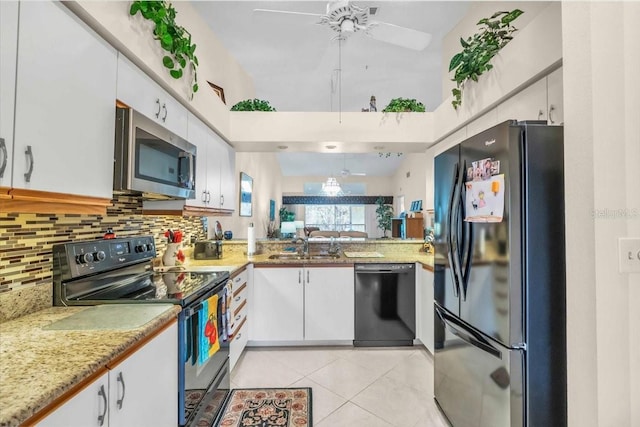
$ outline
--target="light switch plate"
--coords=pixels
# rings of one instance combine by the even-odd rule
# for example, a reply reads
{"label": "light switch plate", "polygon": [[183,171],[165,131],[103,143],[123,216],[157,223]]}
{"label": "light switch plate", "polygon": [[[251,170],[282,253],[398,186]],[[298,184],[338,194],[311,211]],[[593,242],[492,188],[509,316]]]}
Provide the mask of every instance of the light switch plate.
{"label": "light switch plate", "polygon": [[640,238],[619,238],[619,271],[622,273],[640,273]]}

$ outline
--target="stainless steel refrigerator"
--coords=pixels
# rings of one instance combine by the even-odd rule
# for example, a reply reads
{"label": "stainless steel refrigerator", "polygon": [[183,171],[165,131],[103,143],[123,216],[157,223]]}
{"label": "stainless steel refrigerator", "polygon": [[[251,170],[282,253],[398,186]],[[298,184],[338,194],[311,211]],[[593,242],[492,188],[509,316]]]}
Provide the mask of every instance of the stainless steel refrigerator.
{"label": "stainless steel refrigerator", "polygon": [[435,324],[434,391],[436,402],[453,427],[561,427],[567,424],[566,393],[566,361],[563,128],[539,122],[522,122],[508,121],[487,130],[438,155],[435,160],[435,246],[434,315]]}

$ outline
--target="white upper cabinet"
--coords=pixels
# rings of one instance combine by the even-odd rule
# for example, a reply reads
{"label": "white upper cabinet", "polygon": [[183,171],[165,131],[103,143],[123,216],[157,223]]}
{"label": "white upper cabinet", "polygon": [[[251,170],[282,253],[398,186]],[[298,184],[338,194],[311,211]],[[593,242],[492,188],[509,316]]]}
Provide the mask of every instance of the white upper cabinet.
{"label": "white upper cabinet", "polygon": [[120,53],[118,57],[117,86],[117,99],[149,118],[156,121],[169,130],[182,138],[187,138],[187,131],[188,113],[186,108],[170,95],[134,64]]}
{"label": "white upper cabinet", "polygon": [[20,2],[16,92],[14,148],[13,188],[37,190],[108,198],[112,197],[114,139],[115,131],[116,51],[72,13],[60,2]]}
{"label": "white upper cabinet", "polygon": [[532,84],[497,106],[498,123],[511,119],[520,120],[547,120],[547,94],[546,77]]}
{"label": "white upper cabinet", "polygon": [[218,197],[212,199],[213,207],[226,210],[234,210],[235,190],[236,175],[235,170],[235,150],[230,146],[219,136],[212,132],[216,154],[218,173]]}
{"label": "white upper cabinet", "polygon": [[186,138],[189,142],[197,146],[196,165],[196,199],[169,201],[144,201],[144,210],[169,210],[182,209],[186,207],[205,208],[220,210],[225,210],[230,212],[234,210],[235,180],[235,151],[210,128],[193,114],[188,113],[188,130]]}
{"label": "white upper cabinet", "polygon": [[0,123],[0,187],[11,187],[12,169],[13,131],[13,125],[16,67],[16,59],[18,28],[18,1],[1,1],[0,6]]}
{"label": "white upper cabinet", "polygon": [[548,97],[547,101],[548,105],[547,112],[547,120],[549,125],[560,125],[564,123],[563,96],[563,68],[559,68],[547,76],[547,87]]}

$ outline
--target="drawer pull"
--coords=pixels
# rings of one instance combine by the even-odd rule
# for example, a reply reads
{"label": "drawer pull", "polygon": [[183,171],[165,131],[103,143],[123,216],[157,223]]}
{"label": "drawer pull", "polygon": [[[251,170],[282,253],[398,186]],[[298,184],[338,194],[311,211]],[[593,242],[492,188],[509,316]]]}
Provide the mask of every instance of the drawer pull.
{"label": "drawer pull", "polygon": [[235,338],[236,340],[240,339],[242,334],[240,333],[238,333]]}
{"label": "drawer pull", "polygon": [[241,297],[239,296],[235,298],[236,303],[237,302],[241,300]]}
{"label": "drawer pull", "polygon": [[236,277],[235,280],[236,283],[240,282],[242,278],[240,277]]}
{"label": "drawer pull", "polygon": [[235,318],[235,321],[239,321],[241,317],[241,315],[237,315]]}

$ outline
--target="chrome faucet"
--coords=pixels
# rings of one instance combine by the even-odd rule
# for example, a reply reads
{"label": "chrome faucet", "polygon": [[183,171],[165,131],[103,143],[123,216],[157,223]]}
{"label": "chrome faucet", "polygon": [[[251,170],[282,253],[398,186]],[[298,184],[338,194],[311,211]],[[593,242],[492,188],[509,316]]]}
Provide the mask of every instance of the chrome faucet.
{"label": "chrome faucet", "polygon": [[309,254],[309,243],[307,238],[304,238],[300,237],[295,240],[294,239],[294,243],[302,243],[302,253],[299,255],[308,256]]}

